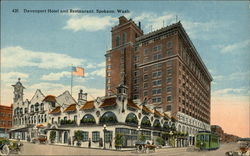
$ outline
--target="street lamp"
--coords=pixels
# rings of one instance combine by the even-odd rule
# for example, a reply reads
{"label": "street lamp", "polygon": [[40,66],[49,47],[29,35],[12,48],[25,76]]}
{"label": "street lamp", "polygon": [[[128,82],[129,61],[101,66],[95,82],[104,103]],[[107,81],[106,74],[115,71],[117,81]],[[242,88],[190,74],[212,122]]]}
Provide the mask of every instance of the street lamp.
{"label": "street lamp", "polygon": [[140,129],[141,131],[140,125],[138,125],[137,132],[138,133],[137,137],[138,139],[136,140],[139,140],[140,134]]}
{"label": "street lamp", "polygon": [[104,149],[106,149],[105,142],[106,141],[105,138],[105,132],[107,131],[106,126],[106,124],[103,125],[104,138]]}

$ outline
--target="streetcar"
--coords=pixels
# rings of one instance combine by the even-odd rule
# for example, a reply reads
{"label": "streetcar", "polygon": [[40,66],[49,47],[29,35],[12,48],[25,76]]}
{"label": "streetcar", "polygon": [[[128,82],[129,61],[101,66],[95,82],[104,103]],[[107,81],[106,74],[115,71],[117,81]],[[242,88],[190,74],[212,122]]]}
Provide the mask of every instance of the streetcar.
{"label": "streetcar", "polygon": [[219,148],[220,146],[220,140],[219,142],[220,137],[217,135],[208,131],[200,131],[196,134],[195,139],[195,146],[201,150],[214,150]]}

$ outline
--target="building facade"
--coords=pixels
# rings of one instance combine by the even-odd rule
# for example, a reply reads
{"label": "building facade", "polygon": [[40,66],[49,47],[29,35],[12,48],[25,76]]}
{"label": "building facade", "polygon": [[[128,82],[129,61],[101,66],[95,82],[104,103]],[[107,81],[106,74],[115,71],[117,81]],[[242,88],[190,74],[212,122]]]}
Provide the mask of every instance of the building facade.
{"label": "building facade", "polygon": [[0,105],[0,137],[9,137],[8,135],[8,131],[11,129],[12,125],[12,106],[13,105],[9,106]]}
{"label": "building facade", "polygon": [[[46,135],[51,143],[73,145],[87,147],[87,146],[104,148],[111,145],[111,149],[115,147],[115,139],[117,135],[122,135],[123,139],[122,147],[131,147],[142,133],[147,140],[156,141],[156,137],[162,137],[168,144],[171,138],[174,146],[183,146],[194,144],[194,137],[197,132],[201,130],[210,130],[210,83],[212,79],[210,75],[186,33],[180,22],[150,33],[144,35],[140,27],[135,24],[131,19],[129,21],[123,16],[119,18],[119,25],[112,28],[112,49],[106,52],[106,96],[89,101],[86,94],[81,89],[78,95],[78,100],[75,100],[67,90],[59,96],[49,95],[46,96],[38,89],[31,100],[23,100],[24,88],[20,80],[14,85],[14,104],[13,102],[14,126],[11,131],[13,139],[19,137],[28,141],[40,134]],[[78,134],[82,135],[79,142]]]}
{"label": "building facade", "polygon": [[129,21],[123,16],[119,18],[119,25],[112,27],[112,49],[106,52],[106,95],[108,96],[114,94],[113,89],[119,84],[120,80],[124,80],[129,89],[127,95],[133,99],[139,99],[140,101],[147,102],[157,107],[161,107],[163,111],[177,117],[183,124],[184,128],[190,128],[196,124],[198,124],[205,129],[210,125],[210,114],[211,84],[212,78],[206,67],[180,22],[168,26],[144,35],[139,22],[138,26],[130,19]]}

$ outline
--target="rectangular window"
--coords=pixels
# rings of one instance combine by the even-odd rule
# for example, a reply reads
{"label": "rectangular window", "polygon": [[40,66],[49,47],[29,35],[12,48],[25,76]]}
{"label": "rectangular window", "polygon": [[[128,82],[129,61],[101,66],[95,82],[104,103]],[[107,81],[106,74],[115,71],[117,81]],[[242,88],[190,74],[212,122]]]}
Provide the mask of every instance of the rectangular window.
{"label": "rectangular window", "polygon": [[172,48],[173,46],[173,42],[172,41],[168,41],[167,44],[167,48]]}
{"label": "rectangular window", "polygon": [[148,75],[146,73],[144,76],[144,81],[148,80]]}
{"label": "rectangular window", "polygon": [[166,51],[166,55],[169,56],[173,55],[173,52],[171,48],[170,50],[168,50]]}
{"label": "rectangular window", "polygon": [[152,86],[157,86],[161,85],[161,82],[163,81],[159,80],[155,80],[152,82]]}
{"label": "rectangular window", "polygon": [[108,71],[107,74],[107,76],[111,76],[111,71]]}
{"label": "rectangular window", "polygon": [[104,138],[105,137],[104,139],[106,143],[110,143],[108,142],[112,141],[112,131],[106,131],[105,134]]}
{"label": "rectangular window", "polygon": [[153,47],[153,50],[154,52],[162,50],[161,49],[161,45],[157,45]]}
{"label": "rectangular window", "polygon": [[54,123],[54,118],[52,118],[52,123]]}
{"label": "rectangular window", "polygon": [[144,83],[144,88],[147,88],[148,87],[148,83]]}
{"label": "rectangular window", "polygon": [[172,92],[172,87],[167,87],[167,92]]}
{"label": "rectangular window", "polygon": [[162,58],[162,54],[158,53],[159,54],[154,54],[153,56],[153,60],[158,60]]}
{"label": "rectangular window", "polygon": [[85,131],[83,131],[82,134],[82,141],[84,142],[88,141],[89,136],[89,132]]}
{"label": "rectangular window", "polygon": [[172,96],[168,96],[167,98],[167,102],[171,102],[172,100]]}
{"label": "rectangular window", "polygon": [[74,116],[74,121],[77,122],[77,115]]}
{"label": "rectangular window", "polygon": [[167,105],[166,110],[167,111],[172,111],[172,105]]}
{"label": "rectangular window", "polygon": [[144,55],[147,55],[148,53],[148,49],[144,49]]}
{"label": "rectangular window", "polygon": [[111,69],[111,65],[107,65],[107,69]]}
{"label": "rectangular window", "polygon": [[157,72],[153,72],[152,75],[153,78],[158,77],[159,77],[163,74],[162,73],[161,71],[155,71]]}
{"label": "rectangular window", "polygon": [[[8,114],[8,117],[11,118],[11,114]],[[24,109],[27,110],[27,108]],[[27,113],[26,111],[25,113]]]}
{"label": "rectangular window", "polygon": [[167,69],[167,74],[170,75],[172,74],[172,69]]}
{"label": "rectangular window", "polygon": [[137,62],[139,61],[139,56],[134,56],[134,61]]}
{"label": "rectangular window", "polygon": [[96,131],[92,132],[92,141],[94,142],[98,142],[100,139],[100,132]]}
{"label": "rectangular window", "polygon": [[8,121],[8,122],[9,127],[12,123],[11,121]]}
{"label": "rectangular window", "polygon": [[161,94],[162,90],[161,88],[155,88],[157,89],[153,89],[152,92],[153,95],[160,94]]}
{"label": "rectangular window", "polygon": [[144,72],[148,71],[149,67],[145,67],[143,68]]}
{"label": "rectangular window", "polygon": [[161,101],[161,97],[153,97],[152,99],[152,103],[160,103]]}

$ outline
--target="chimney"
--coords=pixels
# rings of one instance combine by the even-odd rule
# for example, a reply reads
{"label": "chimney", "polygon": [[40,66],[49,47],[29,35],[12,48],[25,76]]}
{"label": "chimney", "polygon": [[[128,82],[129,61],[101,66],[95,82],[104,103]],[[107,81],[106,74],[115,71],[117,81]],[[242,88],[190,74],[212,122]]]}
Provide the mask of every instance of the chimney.
{"label": "chimney", "polygon": [[128,22],[127,18],[123,16],[122,16],[120,17],[119,18],[119,25],[123,24]]}
{"label": "chimney", "polygon": [[139,20],[139,25],[138,23],[139,26],[140,31],[141,29],[141,22]]}

